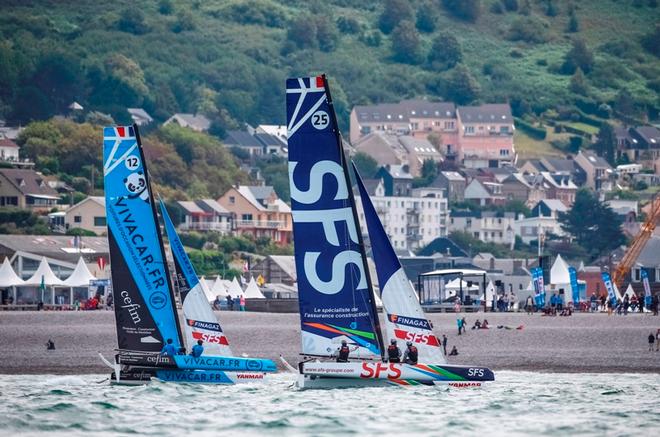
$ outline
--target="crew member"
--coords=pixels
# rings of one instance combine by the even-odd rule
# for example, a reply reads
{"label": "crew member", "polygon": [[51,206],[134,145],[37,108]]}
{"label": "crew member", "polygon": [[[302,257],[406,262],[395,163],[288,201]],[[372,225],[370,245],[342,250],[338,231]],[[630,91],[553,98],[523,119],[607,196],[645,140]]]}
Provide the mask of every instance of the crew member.
{"label": "crew member", "polygon": [[413,365],[417,364],[418,360],[418,352],[417,348],[413,345],[411,341],[407,341],[407,348],[404,354],[404,358],[403,361],[408,364],[413,364]]}
{"label": "crew member", "polygon": [[[349,356],[351,350],[348,345],[346,340],[342,340],[341,342],[341,346],[337,349],[337,362],[341,362],[343,363],[348,362]],[[352,351],[354,351],[358,349],[357,345]]]}
{"label": "crew member", "polygon": [[177,350],[173,344],[173,340],[171,339],[167,339],[167,343],[162,349],[160,355],[163,356],[173,356],[177,355]]}
{"label": "crew member", "polygon": [[197,344],[192,347],[191,355],[195,358],[197,358],[201,356],[204,350],[203,343],[201,339],[197,341]]}
{"label": "crew member", "polygon": [[388,361],[391,363],[399,363],[400,361],[401,356],[401,352],[398,346],[397,347],[397,343],[396,339],[392,339],[390,345],[389,345],[387,350],[388,354]]}

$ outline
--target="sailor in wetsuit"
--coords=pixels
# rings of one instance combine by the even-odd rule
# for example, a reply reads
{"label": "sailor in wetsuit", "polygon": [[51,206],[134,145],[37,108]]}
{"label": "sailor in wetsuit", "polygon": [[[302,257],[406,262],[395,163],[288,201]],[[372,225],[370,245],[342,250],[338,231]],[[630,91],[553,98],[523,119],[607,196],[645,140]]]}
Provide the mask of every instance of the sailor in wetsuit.
{"label": "sailor in wetsuit", "polygon": [[393,340],[392,338],[391,343],[388,347],[387,351],[388,355],[388,361],[391,363],[399,363],[400,361],[401,356],[401,352],[398,346],[397,347],[397,342],[394,338]]}
{"label": "sailor in wetsuit", "polygon": [[201,356],[204,350],[203,344],[203,340],[198,340],[196,345],[193,346],[191,351],[191,355],[195,358],[197,358]]}
{"label": "sailor in wetsuit", "polygon": [[403,361],[408,364],[413,364],[413,365],[417,364],[418,360],[418,352],[417,348],[413,345],[411,341],[407,341],[407,348],[404,354],[404,358]]}
{"label": "sailor in wetsuit", "polygon": [[348,362],[349,355],[351,351],[354,351],[358,349],[357,345],[354,349],[351,350],[347,344],[347,340],[342,340],[341,345],[337,350],[337,362],[341,362],[343,363]]}
{"label": "sailor in wetsuit", "polygon": [[177,355],[177,350],[172,343],[173,343],[173,339],[168,339],[166,344],[162,349],[160,355],[163,356],[173,356]]}

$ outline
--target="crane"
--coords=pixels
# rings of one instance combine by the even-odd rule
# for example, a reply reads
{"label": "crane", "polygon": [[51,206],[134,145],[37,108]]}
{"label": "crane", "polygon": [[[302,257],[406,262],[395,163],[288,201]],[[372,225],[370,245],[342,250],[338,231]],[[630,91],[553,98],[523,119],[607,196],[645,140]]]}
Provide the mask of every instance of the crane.
{"label": "crane", "polygon": [[626,275],[627,275],[648,241],[651,237],[656,227],[657,222],[660,220],[660,192],[657,192],[651,201],[651,206],[647,218],[640,228],[640,232],[634,237],[628,249],[614,271],[612,277],[613,282],[620,288]]}

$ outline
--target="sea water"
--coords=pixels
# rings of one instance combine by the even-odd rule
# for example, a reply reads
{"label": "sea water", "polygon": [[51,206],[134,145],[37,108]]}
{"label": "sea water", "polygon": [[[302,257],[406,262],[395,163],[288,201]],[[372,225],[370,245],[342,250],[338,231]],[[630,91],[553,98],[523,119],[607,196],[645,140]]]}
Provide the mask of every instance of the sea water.
{"label": "sea water", "polygon": [[660,435],[660,374],[547,374],[527,372],[496,371],[497,381],[481,389],[462,389],[442,387],[391,387],[300,391],[293,387],[294,374],[275,374],[268,382],[230,386],[218,386],[156,382],[146,386],[126,387],[109,385],[105,375],[63,376],[43,375],[0,375],[0,435],[65,435],[69,436],[120,435],[195,436],[218,435],[275,435],[280,437],[294,435],[486,435]]}

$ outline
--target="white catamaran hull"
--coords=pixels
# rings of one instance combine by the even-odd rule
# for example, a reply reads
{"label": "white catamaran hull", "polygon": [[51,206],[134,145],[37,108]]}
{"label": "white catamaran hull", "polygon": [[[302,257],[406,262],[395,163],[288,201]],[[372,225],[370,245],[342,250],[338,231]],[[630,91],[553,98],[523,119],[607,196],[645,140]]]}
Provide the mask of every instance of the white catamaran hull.
{"label": "white catamaran hull", "polygon": [[473,387],[481,387],[486,383],[494,380],[493,372],[486,368],[474,366],[458,366],[423,364],[419,363],[415,365],[399,363],[365,362],[334,363],[326,362],[310,362],[302,363],[297,383],[298,387],[302,389],[327,388],[358,387],[390,386],[443,385],[460,388]]}

